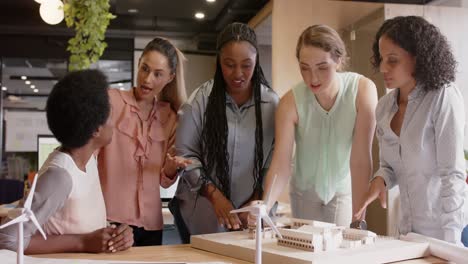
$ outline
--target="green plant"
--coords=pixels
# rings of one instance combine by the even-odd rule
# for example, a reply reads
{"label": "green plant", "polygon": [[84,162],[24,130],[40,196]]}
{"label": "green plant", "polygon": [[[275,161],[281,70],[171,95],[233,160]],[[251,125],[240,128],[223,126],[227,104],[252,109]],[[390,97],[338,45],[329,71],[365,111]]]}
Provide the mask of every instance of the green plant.
{"label": "green plant", "polygon": [[68,43],[67,51],[71,53],[69,64],[69,70],[71,71],[89,68],[90,64],[98,61],[108,44],[104,41],[105,37],[105,33],[111,19],[115,18],[115,16],[109,12],[109,0],[67,0],[64,5],[64,10],[67,27],[75,29],[76,33],[75,37],[71,38]]}

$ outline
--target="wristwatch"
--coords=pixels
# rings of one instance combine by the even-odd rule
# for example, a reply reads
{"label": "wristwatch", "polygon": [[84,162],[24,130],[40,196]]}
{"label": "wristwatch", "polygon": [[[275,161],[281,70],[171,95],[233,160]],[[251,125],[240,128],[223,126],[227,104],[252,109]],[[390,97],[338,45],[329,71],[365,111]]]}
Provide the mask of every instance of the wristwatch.
{"label": "wristwatch", "polygon": [[353,221],[350,225],[350,228],[358,229],[363,230],[367,230],[367,224],[365,220],[355,220],[357,221]]}

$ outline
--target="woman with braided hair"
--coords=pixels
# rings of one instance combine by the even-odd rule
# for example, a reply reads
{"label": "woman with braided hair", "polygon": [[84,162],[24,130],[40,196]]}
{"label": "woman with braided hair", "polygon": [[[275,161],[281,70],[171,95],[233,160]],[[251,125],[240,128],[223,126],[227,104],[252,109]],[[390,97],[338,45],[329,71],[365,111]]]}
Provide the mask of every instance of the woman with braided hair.
{"label": "woman with braided hair", "polygon": [[219,34],[217,42],[217,60],[215,78],[201,85],[181,108],[176,138],[176,150],[178,155],[191,159],[193,162],[181,175],[175,198],[170,205],[183,241],[188,244],[190,235],[219,232],[239,229],[246,226],[247,214],[239,215],[228,213],[233,209],[246,206],[250,201],[261,198],[263,172],[267,169],[274,142],[274,113],[279,100],[277,95],[268,85],[260,65],[255,32],[243,23],[231,23]]}

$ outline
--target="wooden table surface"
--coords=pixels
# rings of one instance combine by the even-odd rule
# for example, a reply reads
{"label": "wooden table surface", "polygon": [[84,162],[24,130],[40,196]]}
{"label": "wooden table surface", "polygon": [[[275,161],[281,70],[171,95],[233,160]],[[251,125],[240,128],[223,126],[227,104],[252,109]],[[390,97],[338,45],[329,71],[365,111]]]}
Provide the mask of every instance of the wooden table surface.
{"label": "wooden table surface", "polygon": [[[73,253],[58,254],[34,255],[34,257],[40,257],[66,259],[85,259],[102,260],[125,261],[134,261],[183,262],[224,262],[236,264],[247,264],[248,262],[204,251],[192,248],[188,245],[167,245],[163,246],[139,247],[133,247],[126,251],[109,254],[95,254]],[[448,263],[446,261],[432,256],[430,256],[423,259],[419,259],[397,262],[400,264],[425,264],[429,263],[436,264]]]}
{"label": "wooden table surface", "polygon": [[33,255],[33,257],[41,257],[65,259],[81,259],[125,261],[152,261],[165,262],[163,261],[172,262],[224,262],[236,264],[247,264],[250,262],[247,262],[224,256],[196,249],[192,248],[188,245],[170,245],[160,246],[138,247],[133,247],[126,251],[109,254],[95,254],[73,253],[38,255]]}

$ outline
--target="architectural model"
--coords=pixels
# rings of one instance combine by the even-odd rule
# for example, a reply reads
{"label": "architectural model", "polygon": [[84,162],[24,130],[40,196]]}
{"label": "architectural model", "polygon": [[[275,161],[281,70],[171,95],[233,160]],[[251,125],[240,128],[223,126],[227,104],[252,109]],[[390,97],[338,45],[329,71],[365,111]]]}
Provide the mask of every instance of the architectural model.
{"label": "architectural model", "polygon": [[[282,238],[275,237],[268,227],[262,231],[248,230],[233,232],[207,234],[191,236],[191,247],[247,261],[253,262],[261,251],[263,263],[276,264],[292,263],[299,264],[361,263],[387,263],[423,257],[428,254],[428,243],[423,243],[400,240],[394,237],[381,237],[369,231],[351,229],[323,222],[298,219],[284,218],[278,220],[284,226],[278,228]],[[261,234],[262,251],[258,250],[257,232]]]}
{"label": "architectural model", "polygon": [[[290,218],[290,228],[279,227],[279,230],[283,238],[277,238],[278,245],[288,247],[314,252],[319,251],[327,251],[339,248],[355,248],[364,245],[374,244],[376,239],[377,235],[371,231],[354,229],[337,226],[335,224],[317,221],[293,218]],[[275,235],[269,227],[265,227],[262,232],[262,238],[275,238]],[[248,232],[250,239],[255,239],[256,233],[255,226],[249,226]]]}
{"label": "architectural model", "polygon": [[[323,222],[289,218],[276,219],[283,225],[276,225],[281,237],[273,235],[269,227],[264,226],[263,230],[253,231],[262,224],[251,226],[248,230],[233,232],[217,233],[191,236],[191,247],[247,261],[257,261],[261,251],[262,263],[275,264],[293,263],[298,264],[373,263],[387,263],[425,257],[431,255],[458,263],[465,263],[468,255],[468,249],[443,241],[411,233],[403,237],[392,237],[378,236],[372,232],[364,230],[352,229]],[[260,240],[262,245],[260,251],[259,240],[255,237],[257,233],[261,233]]]}

